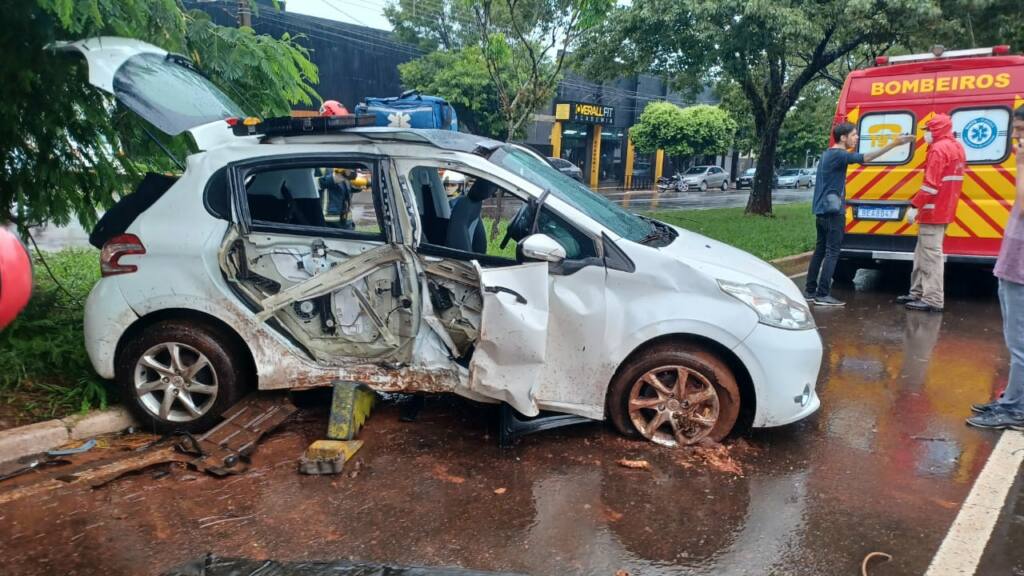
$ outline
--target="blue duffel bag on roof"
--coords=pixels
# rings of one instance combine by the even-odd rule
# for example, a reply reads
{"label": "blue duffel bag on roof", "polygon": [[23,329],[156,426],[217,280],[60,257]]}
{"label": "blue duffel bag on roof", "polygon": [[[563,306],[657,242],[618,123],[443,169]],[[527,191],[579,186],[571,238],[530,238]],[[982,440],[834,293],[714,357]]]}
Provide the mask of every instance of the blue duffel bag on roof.
{"label": "blue duffel bag on roof", "polygon": [[378,126],[410,128],[458,130],[456,111],[447,101],[440,97],[420,95],[416,90],[404,92],[401,96],[384,98],[376,97],[368,97],[365,102],[357,105],[356,114],[372,114],[376,116]]}

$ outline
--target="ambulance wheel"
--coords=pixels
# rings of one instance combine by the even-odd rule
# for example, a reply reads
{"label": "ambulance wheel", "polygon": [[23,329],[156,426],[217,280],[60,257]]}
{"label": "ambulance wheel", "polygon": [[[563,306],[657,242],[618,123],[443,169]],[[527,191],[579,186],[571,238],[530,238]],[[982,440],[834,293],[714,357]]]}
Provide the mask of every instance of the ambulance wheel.
{"label": "ambulance wheel", "polygon": [[741,399],[736,378],[725,362],[716,355],[699,346],[687,342],[670,341],[652,345],[635,353],[620,367],[609,388],[607,406],[609,418],[618,431],[627,437],[642,437],[665,446],[691,445],[707,438],[718,443],[731,432],[738,419]]}
{"label": "ambulance wheel", "polygon": [[833,277],[835,282],[852,283],[859,269],[859,265],[853,260],[841,260],[837,264]]}

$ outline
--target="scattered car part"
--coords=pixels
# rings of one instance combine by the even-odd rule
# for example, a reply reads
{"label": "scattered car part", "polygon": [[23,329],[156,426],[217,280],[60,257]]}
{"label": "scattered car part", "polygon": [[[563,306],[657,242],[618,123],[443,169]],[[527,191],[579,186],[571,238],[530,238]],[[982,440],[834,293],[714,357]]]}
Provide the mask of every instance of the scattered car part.
{"label": "scattered car part", "polygon": [[513,408],[508,404],[503,403],[500,408],[499,433],[499,446],[503,448],[512,448],[522,436],[561,427],[593,421],[580,416],[567,414],[543,415],[527,419],[518,418]]}
{"label": "scattered car part", "polygon": [[235,558],[224,558],[209,554],[201,558],[194,560],[165,572],[162,576],[233,576],[243,574],[249,575],[300,576],[327,574],[340,576],[517,576],[511,573],[485,572],[459,568],[433,567],[407,567],[341,560],[333,561],[300,561],[290,562]]}
{"label": "scattered car part", "polygon": [[72,448],[47,451],[47,456],[54,457],[65,456],[79,454],[89,451],[97,445],[96,439],[90,439],[78,447]]}
{"label": "scattered car part", "polygon": [[219,476],[242,473],[248,469],[249,458],[262,436],[282,423],[298,409],[285,396],[252,394],[225,412],[224,421],[198,438],[187,435],[176,445],[181,451],[197,455],[189,464],[200,470]]}
{"label": "scattered car part", "polygon": [[359,440],[340,441],[334,440],[319,440],[312,443],[301,458],[299,464],[300,473],[311,475],[336,474],[342,472],[345,462],[351,459],[364,443]]}

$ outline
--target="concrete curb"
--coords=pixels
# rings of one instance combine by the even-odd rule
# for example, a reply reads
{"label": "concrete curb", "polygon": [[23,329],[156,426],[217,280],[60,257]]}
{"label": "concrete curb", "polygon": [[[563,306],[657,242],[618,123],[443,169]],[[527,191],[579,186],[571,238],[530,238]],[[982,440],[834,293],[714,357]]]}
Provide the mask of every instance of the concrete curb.
{"label": "concrete curb", "polygon": [[117,432],[136,424],[134,417],[123,407],[118,406],[110,409],[56,419],[0,431],[0,462],[12,461],[27,455],[44,452],[73,441],[85,439],[104,434]]}
{"label": "concrete curb", "polygon": [[809,264],[813,252],[809,251],[804,253],[772,260],[771,264],[788,276],[799,275],[805,273]]}

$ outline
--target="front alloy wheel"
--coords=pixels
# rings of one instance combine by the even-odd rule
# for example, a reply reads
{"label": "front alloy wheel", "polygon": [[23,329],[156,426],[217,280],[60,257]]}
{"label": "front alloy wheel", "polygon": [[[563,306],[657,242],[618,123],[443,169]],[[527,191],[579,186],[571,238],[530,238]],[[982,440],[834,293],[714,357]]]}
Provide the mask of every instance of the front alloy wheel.
{"label": "front alloy wheel", "polygon": [[645,438],[666,446],[690,445],[708,436],[718,420],[720,408],[718,394],[709,380],[701,374],[685,366],[661,366],[647,372],[632,385],[628,405],[630,419],[635,427]]}

